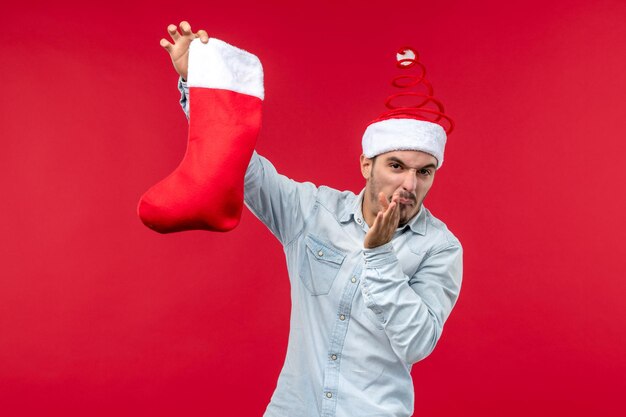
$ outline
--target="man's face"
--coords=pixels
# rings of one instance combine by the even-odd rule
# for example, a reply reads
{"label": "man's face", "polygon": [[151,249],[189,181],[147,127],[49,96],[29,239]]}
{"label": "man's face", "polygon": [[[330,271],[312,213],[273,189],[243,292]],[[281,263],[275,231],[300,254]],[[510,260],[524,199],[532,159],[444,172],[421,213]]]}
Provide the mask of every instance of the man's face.
{"label": "man's face", "polygon": [[399,224],[404,225],[418,213],[422,203],[433,183],[437,161],[432,155],[419,151],[391,151],[371,159],[361,155],[361,170],[364,177],[367,181],[363,205],[363,214],[367,223],[371,226],[376,215],[382,208],[378,195],[382,192],[389,203],[396,192],[399,196],[400,220]]}

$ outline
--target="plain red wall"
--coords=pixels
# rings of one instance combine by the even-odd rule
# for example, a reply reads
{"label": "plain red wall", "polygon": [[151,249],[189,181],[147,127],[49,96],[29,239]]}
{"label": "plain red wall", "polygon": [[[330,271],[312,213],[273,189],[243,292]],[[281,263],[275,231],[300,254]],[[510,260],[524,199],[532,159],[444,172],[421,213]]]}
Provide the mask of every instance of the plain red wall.
{"label": "plain red wall", "polygon": [[425,204],[454,231],[466,248],[462,294],[434,354],[414,367],[417,416],[623,416],[626,387],[625,227],[626,79],[626,4],[622,1],[527,1],[505,5],[503,1],[441,2],[212,2],[183,2],[67,4],[57,3],[3,4],[0,67],[3,84],[0,119],[0,201],[0,416],[261,416],[272,392],[284,357],[288,335],[289,287],[281,246],[247,210],[239,227],[228,234],[192,232],[161,236],[144,227],[134,211],[140,194],[175,168],[185,151],[187,122],[178,104],[177,77],[159,41],[167,25],[187,18],[193,26],[259,55],[266,71],[264,122],[257,149],[290,177],[357,191],[364,185],[357,166],[364,125],[379,114],[390,88],[395,48],[409,43],[419,50],[437,94],[458,126],[449,139],[445,163]]}

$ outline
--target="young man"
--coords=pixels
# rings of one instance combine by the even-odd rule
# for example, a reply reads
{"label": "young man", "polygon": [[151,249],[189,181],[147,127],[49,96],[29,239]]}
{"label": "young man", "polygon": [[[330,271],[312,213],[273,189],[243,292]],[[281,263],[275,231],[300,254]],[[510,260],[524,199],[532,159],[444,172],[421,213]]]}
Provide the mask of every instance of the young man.
{"label": "young man", "polygon": [[[248,208],[265,224],[284,246],[291,286],[292,305],[290,334],[286,359],[274,393],[265,413],[266,417],[360,416],[411,416],[415,400],[410,367],[431,353],[441,335],[443,326],[459,295],[462,276],[462,246],[441,220],[437,220],[422,204],[434,180],[436,169],[442,165],[445,136],[441,127],[432,123],[399,119],[391,119],[370,125],[364,134],[361,170],[366,185],[358,195],[308,183],[299,183],[279,174],[268,160],[254,152],[245,173],[244,200]],[[204,44],[210,42],[205,30],[194,34],[187,22],[181,22],[179,31],[172,24],[167,29],[174,43],[162,39],[161,44],[169,53],[180,77],[181,105],[189,118],[188,88],[186,84],[190,43],[197,37]],[[407,128],[412,132],[406,137],[397,134]]]}

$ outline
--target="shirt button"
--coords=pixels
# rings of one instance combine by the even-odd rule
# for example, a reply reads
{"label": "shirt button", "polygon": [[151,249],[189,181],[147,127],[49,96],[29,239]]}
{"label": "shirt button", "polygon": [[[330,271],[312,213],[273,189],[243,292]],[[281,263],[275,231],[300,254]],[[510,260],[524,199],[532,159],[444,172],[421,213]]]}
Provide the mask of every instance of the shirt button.
{"label": "shirt button", "polygon": [[337,359],[337,355],[336,354],[332,354],[331,357],[331,358],[333,361]]}
{"label": "shirt button", "polygon": [[340,320],[343,321],[344,321],[346,317],[344,316],[346,315],[341,314],[339,317]]}
{"label": "shirt button", "polygon": [[357,218],[357,223],[360,224],[362,223],[362,220],[359,218]]}
{"label": "shirt button", "polygon": [[331,392],[327,392],[326,395],[327,398],[332,398],[332,394]]}
{"label": "shirt button", "polygon": [[324,253],[322,252],[324,251],[320,250],[318,252],[318,256],[322,257]]}
{"label": "shirt button", "polygon": [[358,280],[356,278],[354,275],[351,279],[351,282],[354,283]]}

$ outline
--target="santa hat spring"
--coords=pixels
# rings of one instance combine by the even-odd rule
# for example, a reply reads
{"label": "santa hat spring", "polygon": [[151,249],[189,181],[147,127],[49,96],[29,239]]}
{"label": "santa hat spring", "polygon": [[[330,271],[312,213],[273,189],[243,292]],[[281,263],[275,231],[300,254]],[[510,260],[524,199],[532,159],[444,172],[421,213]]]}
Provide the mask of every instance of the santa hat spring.
{"label": "santa hat spring", "polygon": [[413,150],[425,152],[434,156],[437,160],[437,169],[442,166],[444,158],[444,150],[447,138],[454,128],[454,123],[451,118],[444,113],[444,108],[441,102],[433,97],[433,90],[431,85],[425,78],[425,67],[420,63],[417,52],[412,47],[403,47],[397,51],[397,67],[403,69],[417,68],[420,73],[411,75],[400,75],[395,77],[392,82],[394,86],[403,89],[414,87],[415,91],[404,91],[392,95],[387,98],[385,105],[389,110],[370,123],[364,133],[362,141],[363,153],[366,157],[371,158],[383,153],[398,150]]}

